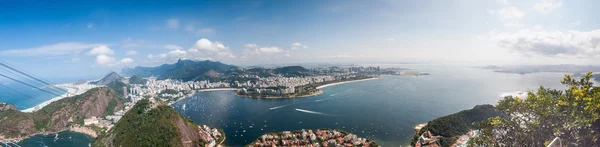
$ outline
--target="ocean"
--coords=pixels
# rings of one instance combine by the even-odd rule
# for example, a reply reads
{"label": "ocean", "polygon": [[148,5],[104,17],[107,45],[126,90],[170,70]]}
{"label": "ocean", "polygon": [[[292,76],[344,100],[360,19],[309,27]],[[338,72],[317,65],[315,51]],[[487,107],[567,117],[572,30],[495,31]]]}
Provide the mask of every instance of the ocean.
{"label": "ocean", "polygon": [[225,145],[234,146],[243,146],[266,133],[290,130],[328,128],[341,129],[374,140],[383,146],[405,146],[410,145],[410,140],[415,133],[412,126],[443,116],[474,107],[480,104],[495,104],[503,95],[537,89],[541,84],[553,88],[563,88],[559,81],[564,75],[560,73],[538,73],[525,75],[504,73],[496,73],[488,70],[460,67],[422,67],[415,65],[411,69],[431,73],[431,75],[418,77],[384,76],[380,79],[349,83],[323,88],[324,93],[313,97],[290,99],[254,99],[238,97],[231,91],[200,92],[173,105],[179,111],[199,124],[205,124],[211,127],[222,128],[226,134]]}
{"label": "ocean", "polygon": [[[328,128],[341,129],[374,140],[383,146],[403,146],[410,145],[410,140],[414,134],[413,126],[443,116],[474,107],[480,104],[495,104],[504,95],[537,89],[541,85],[553,88],[564,89],[559,81],[563,78],[563,73],[544,73],[524,74],[498,73],[488,70],[458,66],[426,65],[388,65],[380,67],[399,67],[408,68],[412,70],[431,73],[430,75],[418,77],[384,76],[378,79],[342,84],[323,88],[324,93],[313,97],[289,99],[252,99],[235,96],[234,91],[222,91],[198,92],[193,96],[173,104],[174,108],[197,123],[223,129],[226,134],[225,146],[244,146],[265,133],[290,130]],[[69,145],[62,144],[58,146],[87,146],[87,143],[80,142]],[[23,142],[31,142],[30,138]],[[22,146],[37,146],[24,144]],[[46,146],[55,146],[50,143]]]}

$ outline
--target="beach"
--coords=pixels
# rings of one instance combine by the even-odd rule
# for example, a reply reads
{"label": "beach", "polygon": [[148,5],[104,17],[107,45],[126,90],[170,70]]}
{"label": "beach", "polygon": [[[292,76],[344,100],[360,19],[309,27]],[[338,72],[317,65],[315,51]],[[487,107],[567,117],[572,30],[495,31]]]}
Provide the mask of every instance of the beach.
{"label": "beach", "polygon": [[[53,98],[49,100],[43,102],[33,107],[26,109],[20,111],[30,113],[41,109],[46,106],[53,102],[67,97],[81,94],[93,88],[100,87],[96,85],[86,84],[75,85],[72,83],[69,83],[65,84],[58,84],[54,86],[61,88],[66,88],[68,92],[61,95]],[[70,95],[73,94],[75,95]]]}
{"label": "beach", "polygon": [[197,90],[195,91],[200,92],[215,91],[220,91],[235,90],[239,90],[239,88],[213,88],[209,89],[205,89]]}
{"label": "beach", "polygon": [[316,87],[316,89],[320,89],[331,86],[342,84],[354,82],[364,81],[378,79],[377,77],[373,78],[364,79],[356,80],[348,81],[340,82],[332,83],[323,85]]}

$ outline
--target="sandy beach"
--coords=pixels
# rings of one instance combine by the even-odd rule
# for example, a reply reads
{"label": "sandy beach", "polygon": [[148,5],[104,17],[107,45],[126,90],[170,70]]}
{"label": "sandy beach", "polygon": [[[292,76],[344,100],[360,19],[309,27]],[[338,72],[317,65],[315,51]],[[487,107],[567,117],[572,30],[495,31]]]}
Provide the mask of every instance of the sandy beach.
{"label": "sandy beach", "polygon": [[70,94],[73,94],[78,95],[83,93],[86,92],[86,91],[99,86],[87,84],[75,85],[71,83],[67,83],[69,84],[59,84],[54,86],[61,88],[66,88],[68,92],[62,95],[58,96],[46,101],[39,104],[33,107],[26,109],[20,111],[30,113],[41,109],[46,106],[53,102],[67,97],[68,96],[74,96]]}
{"label": "sandy beach", "polygon": [[367,78],[369,79],[365,79],[355,80],[349,81],[339,82],[327,84],[316,87],[316,89],[320,89],[331,86],[342,84],[354,82],[364,81],[377,79],[379,78]]}
{"label": "sandy beach", "polygon": [[235,90],[239,90],[239,88],[214,88],[210,89],[205,89],[197,90],[195,91],[200,92],[215,91],[222,91]]}

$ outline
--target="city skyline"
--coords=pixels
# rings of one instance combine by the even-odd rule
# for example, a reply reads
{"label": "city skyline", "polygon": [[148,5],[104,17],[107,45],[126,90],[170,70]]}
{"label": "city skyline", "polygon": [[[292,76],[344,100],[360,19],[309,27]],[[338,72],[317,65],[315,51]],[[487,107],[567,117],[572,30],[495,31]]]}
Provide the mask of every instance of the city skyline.
{"label": "city skyline", "polygon": [[586,65],[598,63],[600,50],[600,25],[593,11],[598,2],[589,0],[573,1],[549,0],[521,1],[499,0],[477,1],[380,1],[243,1],[233,2],[211,1],[192,2],[188,1],[167,2],[153,1],[141,3],[127,1],[110,3],[58,1],[40,2],[8,2],[0,7],[0,41],[0,59],[41,76],[59,77],[78,76],[96,76],[125,67],[142,66],[154,66],[166,63],[174,63],[177,59],[210,60],[236,65],[311,63],[396,63],[401,62],[467,64],[582,64]]}

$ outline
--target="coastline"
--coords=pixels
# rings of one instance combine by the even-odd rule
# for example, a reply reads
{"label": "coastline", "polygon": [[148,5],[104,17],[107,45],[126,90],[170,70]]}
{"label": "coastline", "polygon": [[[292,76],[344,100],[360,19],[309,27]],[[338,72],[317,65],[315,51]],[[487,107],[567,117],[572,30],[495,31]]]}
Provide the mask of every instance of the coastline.
{"label": "coastline", "polygon": [[379,77],[372,77],[374,78],[369,78],[356,80],[352,80],[339,82],[331,83],[318,86],[314,89],[316,89],[319,91],[314,93],[303,95],[297,96],[299,95],[294,95],[276,96],[251,96],[235,94],[237,96],[248,98],[263,99],[270,99],[289,98],[299,98],[310,97],[318,95],[323,93],[323,90],[320,89],[331,86],[349,83],[356,82],[365,81],[370,80],[379,79]]}
{"label": "coastline", "polygon": [[[61,95],[48,100],[41,103],[33,107],[22,110],[20,110],[21,112],[30,113],[37,111],[48,105],[53,102],[56,101],[60,100],[69,96],[69,92],[70,93],[77,95],[81,94],[85,92],[90,89],[97,87],[98,86],[87,84],[83,85],[75,85],[72,83],[68,83],[66,84],[61,84],[55,85],[56,87],[65,88],[66,88],[68,92]],[[84,88],[83,88],[79,86],[88,86]],[[75,95],[70,95],[73,96]]]}
{"label": "coastline", "polygon": [[331,86],[343,84],[348,83],[363,81],[378,79],[380,78],[378,77],[372,77],[374,78],[370,78],[357,80],[346,81],[333,83],[323,85],[316,87],[316,89],[320,89]]}

